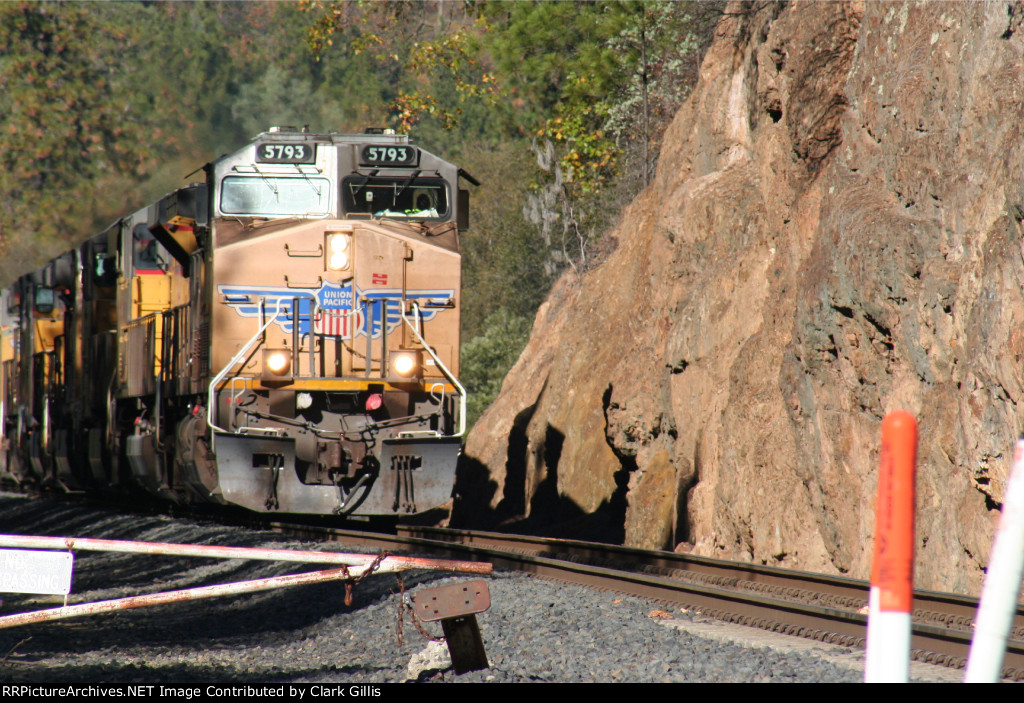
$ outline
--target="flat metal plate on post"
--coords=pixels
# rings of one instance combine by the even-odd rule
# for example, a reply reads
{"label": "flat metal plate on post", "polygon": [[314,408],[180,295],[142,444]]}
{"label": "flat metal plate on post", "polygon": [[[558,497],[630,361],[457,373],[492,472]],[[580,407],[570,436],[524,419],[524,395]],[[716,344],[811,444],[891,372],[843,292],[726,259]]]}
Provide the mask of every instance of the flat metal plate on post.
{"label": "flat metal plate on post", "polygon": [[7,592],[56,595],[69,595],[71,588],[73,561],[73,555],[69,552],[38,551],[32,550],[0,549],[0,592]]}
{"label": "flat metal plate on post", "polygon": [[423,621],[430,622],[440,620],[456,675],[487,668],[489,664],[475,614],[487,610],[490,606],[490,597],[487,582],[482,579],[421,590],[413,595],[416,615]]}
{"label": "flat metal plate on post", "polygon": [[490,599],[488,583],[481,579],[419,590],[412,596],[415,606],[415,612],[421,621],[430,622],[474,614],[486,611],[490,606]]}

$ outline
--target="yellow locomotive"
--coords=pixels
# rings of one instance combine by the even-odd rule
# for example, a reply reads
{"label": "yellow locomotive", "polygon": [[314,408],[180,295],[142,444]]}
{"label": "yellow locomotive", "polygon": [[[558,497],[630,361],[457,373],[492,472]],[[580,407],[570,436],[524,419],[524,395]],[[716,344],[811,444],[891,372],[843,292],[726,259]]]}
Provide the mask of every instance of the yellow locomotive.
{"label": "yellow locomotive", "polygon": [[449,501],[464,427],[466,394],[458,380],[461,291],[459,233],[468,223],[468,191],[459,189],[460,179],[479,185],[468,173],[396,135],[377,129],[361,135],[318,134],[273,127],[246,146],[205,166],[206,180],[181,189],[128,216],[0,292],[0,433],[0,478],[88,491],[133,484],[170,501],[232,504],[261,512],[357,515],[389,515],[422,512]]}

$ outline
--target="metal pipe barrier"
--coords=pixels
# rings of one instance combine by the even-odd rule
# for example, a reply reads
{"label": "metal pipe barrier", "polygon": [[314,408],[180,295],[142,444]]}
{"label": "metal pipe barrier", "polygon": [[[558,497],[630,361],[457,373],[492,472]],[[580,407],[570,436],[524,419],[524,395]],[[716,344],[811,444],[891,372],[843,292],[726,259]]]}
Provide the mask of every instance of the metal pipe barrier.
{"label": "metal pipe barrier", "polygon": [[[66,537],[0,535],[0,548],[24,548],[92,551],[233,559],[244,559],[367,566],[379,558],[373,555],[311,551],[181,544]],[[459,573],[492,574],[493,566],[488,563],[395,556],[387,556],[381,562],[381,570],[394,571],[417,569],[439,570]]]}
{"label": "metal pipe barrier", "polygon": [[346,581],[346,604],[350,603],[349,597],[351,586],[371,573],[392,573],[414,569],[437,570],[460,573],[489,574],[493,569],[492,564],[486,563],[396,556],[322,552],[301,550],[231,547],[65,537],[0,535],[0,547],[90,551],[139,554],[337,564],[340,568],[254,580],[200,587],[55,608],[0,617],[0,629],[15,626],[171,603],[262,591],[334,580]]}
{"label": "metal pipe barrier", "polygon": [[[343,568],[202,587],[68,606],[0,617],[0,629],[11,627],[116,611],[238,594],[271,590],[277,588],[357,578],[348,568]],[[371,567],[367,566],[364,572]]]}

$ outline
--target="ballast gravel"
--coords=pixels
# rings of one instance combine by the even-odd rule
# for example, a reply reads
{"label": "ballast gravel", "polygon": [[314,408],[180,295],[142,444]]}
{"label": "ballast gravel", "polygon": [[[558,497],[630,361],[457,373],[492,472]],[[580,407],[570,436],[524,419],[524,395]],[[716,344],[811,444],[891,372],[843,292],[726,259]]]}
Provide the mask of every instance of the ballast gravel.
{"label": "ballast gravel", "polygon": [[[327,683],[368,684],[412,681],[433,682],[856,682],[863,678],[856,666],[837,665],[816,650],[786,652],[740,645],[687,631],[700,617],[645,600],[501,572],[489,579],[492,607],[477,617],[491,668],[455,676],[443,647],[423,638],[406,612],[398,626],[402,591],[394,574],[372,575],[355,588],[351,606],[346,606],[344,585],[331,583],[153,607],[0,630],[0,680],[12,683]],[[179,520],[160,515],[119,514],[99,508],[0,494],[0,532],[238,546],[255,546],[354,551],[345,547],[296,542],[272,532]],[[76,554],[70,604],[315,570],[322,567],[269,562],[81,552]],[[60,606],[64,597],[2,594],[1,615]],[[466,578],[429,572],[408,572],[403,576],[405,593]],[[440,637],[440,623],[426,623],[427,632]]]}

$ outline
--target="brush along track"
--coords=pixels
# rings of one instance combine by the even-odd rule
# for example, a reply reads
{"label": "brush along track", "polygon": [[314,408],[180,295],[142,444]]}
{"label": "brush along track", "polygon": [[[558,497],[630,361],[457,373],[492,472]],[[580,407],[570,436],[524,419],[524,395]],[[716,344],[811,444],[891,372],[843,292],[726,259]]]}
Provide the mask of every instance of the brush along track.
{"label": "brush along track", "polygon": [[[678,554],[577,541],[422,527],[399,527],[397,536],[278,524],[274,528],[294,534],[392,550],[404,549],[464,560],[478,559],[492,562],[496,567],[528,573],[541,577],[643,597],[689,609],[725,621],[845,646],[863,648],[866,637],[868,582],[852,579]],[[914,660],[957,668],[965,667],[978,600],[970,597],[927,591],[915,591],[911,647]],[[1004,663],[1003,678],[1024,680],[1024,609],[1018,608]]]}

